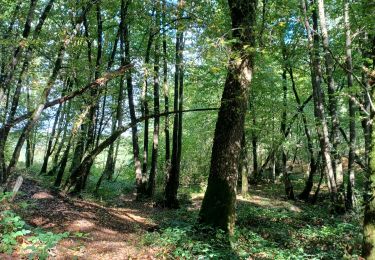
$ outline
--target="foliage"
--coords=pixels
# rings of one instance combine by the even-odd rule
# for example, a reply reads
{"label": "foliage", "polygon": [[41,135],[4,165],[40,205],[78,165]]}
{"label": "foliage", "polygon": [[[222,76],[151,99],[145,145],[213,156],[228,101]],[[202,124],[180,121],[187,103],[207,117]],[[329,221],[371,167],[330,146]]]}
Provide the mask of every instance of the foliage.
{"label": "foliage", "polygon": [[[196,223],[198,213],[196,208],[186,207],[173,212],[160,212],[154,219],[161,222],[161,230],[144,234],[142,240],[143,245],[161,247],[160,257],[186,259],[276,259],[280,260],[289,259],[355,259],[360,255],[362,238],[361,233],[360,221],[354,213],[339,217],[330,215],[326,206],[318,205],[307,205],[300,202],[290,203],[275,197],[275,189],[262,189],[261,193],[252,196],[261,197],[261,203],[254,198],[239,201],[237,211],[237,227],[233,236],[229,238],[221,231],[202,226]],[[282,188],[282,184],[278,184],[276,188]]]}
{"label": "foliage", "polygon": [[[47,232],[41,229],[34,229],[28,226],[22,218],[10,209],[0,211],[0,253],[12,254],[13,251],[18,249],[27,254],[30,259],[35,259],[36,256],[39,259],[47,259],[49,250],[56,246],[59,241],[69,236],[69,232],[59,233]],[[12,197],[12,192],[7,192],[0,195],[0,201],[2,205],[1,209],[10,208],[8,200]],[[22,207],[26,207],[23,204]]]}
{"label": "foliage", "polygon": [[29,255],[30,258],[35,258],[33,257],[37,256],[41,259],[47,259],[48,257],[48,250],[56,246],[59,241],[69,236],[69,232],[60,233],[56,234],[51,232],[46,232],[42,230],[38,229],[33,232],[36,235],[29,237],[27,240],[32,244],[26,247],[26,249],[31,249],[31,253]]}

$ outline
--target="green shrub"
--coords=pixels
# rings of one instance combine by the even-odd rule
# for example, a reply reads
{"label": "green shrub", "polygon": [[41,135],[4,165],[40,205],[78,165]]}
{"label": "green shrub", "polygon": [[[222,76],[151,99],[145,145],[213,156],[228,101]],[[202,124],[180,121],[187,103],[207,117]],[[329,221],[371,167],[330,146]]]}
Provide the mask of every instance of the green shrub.
{"label": "green shrub", "polygon": [[[12,196],[12,193],[0,193],[0,200],[1,204],[0,209],[0,253],[12,254],[14,250],[20,248],[20,249],[25,249],[30,259],[34,259],[36,257],[39,259],[48,259],[48,252],[51,248],[55,247],[60,240],[69,236],[68,232],[57,234],[51,232],[47,232],[40,229],[33,229],[27,226],[24,220],[11,210],[9,200]],[[28,246],[21,248],[19,244],[25,240],[26,239]],[[26,207],[25,203],[22,203],[21,207]]]}

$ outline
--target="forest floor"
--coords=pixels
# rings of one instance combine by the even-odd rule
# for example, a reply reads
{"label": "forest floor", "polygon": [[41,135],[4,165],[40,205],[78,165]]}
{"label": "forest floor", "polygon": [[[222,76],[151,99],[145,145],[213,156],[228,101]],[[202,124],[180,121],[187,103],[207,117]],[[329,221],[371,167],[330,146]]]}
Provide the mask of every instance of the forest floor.
{"label": "forest floor", "polygon": [[40,228],[56,233],[69,232],[69,236],[63,239],[54,247],[48,251],[49,259],[196,259],[344,259],[356,259],[359,254],[361,238],[360,221],[352,214],[336,217],[329,214],[328,209],[321,204],[312,205],[297,201],[288,201],[282,198],[282,185],[265,184],[261,186],[252,187],[248,198],[238,197],[238,213],[236,233],[229,241],[223,233],[198,226],[196,221],[203,193],[192,194],[187,202],[178,210],[168,210],[156,207],[150,202],[135,202],[133,193],[123,194],[113,199],[110,203],[69,197],[57,191],[50,189],[38,179],[26,174],[15,204],[26,204],[26,207],[15,207],[14,211],[18,214],[33,228]]}

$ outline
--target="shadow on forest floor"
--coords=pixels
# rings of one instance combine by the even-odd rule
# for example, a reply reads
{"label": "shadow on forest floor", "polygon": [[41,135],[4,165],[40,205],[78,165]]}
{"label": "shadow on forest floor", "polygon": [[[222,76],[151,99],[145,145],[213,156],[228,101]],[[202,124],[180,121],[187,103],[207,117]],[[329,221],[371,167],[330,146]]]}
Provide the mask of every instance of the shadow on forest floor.
{"label": "shadow on forest floor", "polygon": [[58,192],[45,188],[35,179],[26,174],[24,183],[21,188],[22,193],[17,198],[18,203],[28,201],[29,207],[25,210],[19,208],[17,212],[31,225],[48,229],[52,231],[85,234],[82,236],[63,240],[54,252],[56,259],[69,259],[75,256],[86,259],[106,259],[126,257],[135,257],[139,259],[163,258],[196,259],[201,258],[226,259],[291,259],[341,259],[345,256],[352,257],[359,253],[361,239],[359,221],[352,215],[334,217],[328,214],[328,209],[322,204],[313,206],[302,202],[285,200],[275,191],[282,188],[276,184],[276,190],[270,185],[256,186],[247,198],[238,197],[237,222],[234,236],[229,238],[222,232],[197,225],[196,221],[203,194],[197,194],[185,202],[179,210],[169,210],[153,207],[152,202],[136,202],[132,193],[118,196],[111,205],[117,205],[112,207],[89,201],[76,198],[69,198]]}
{"label": "shadow on forest floor", "polygon": [[83,257],[86,259],[109,259],[112,257],[137,255],[142,256],[154,255],[154,249],[142,248],[137,248],[137,243],[139,240],[139,233],[154,228],[155,224],[150,220],[149,215],[156,211],[149,205],[132,201],[131,195],[122,197],[123,205],[117,208],[106,207],[94,202],[85,201],[81,199],[67,197],[58,192],[44,188],[35,180],[25,175],[24,182],[20,189],[21,193],[16,198],[16,202],[21,203],[27,202],[28,206],[26,209],[18,208],[16,211],[29,225],[46,229],[56,232],[64,232],[68,231],[72,234],[83,234],[75,239],[66,239],[60,243],[55,254],[63,259],[69,259],[74,256]]}

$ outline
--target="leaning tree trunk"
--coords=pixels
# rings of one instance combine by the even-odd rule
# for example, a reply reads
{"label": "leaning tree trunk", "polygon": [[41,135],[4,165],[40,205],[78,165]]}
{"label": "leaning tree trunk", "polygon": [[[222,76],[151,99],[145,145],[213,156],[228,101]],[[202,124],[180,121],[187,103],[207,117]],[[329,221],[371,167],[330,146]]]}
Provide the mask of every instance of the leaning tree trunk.
{"label": "leaning tree trunk", "polygon": [[[99,110],[99,102],[98,104],[99,94],[97,89],[91,89],[90,94],[93,104],[90,109],[88,121],[87,138],[84,151],[85,153],[90,150],[94,149],[96,137],[98,133],[96,132],[98,120],[97,113]],[[100,74],[100,69],[102,64],[103,34],[103,21],[101,13],[101,2],[96,3],[96,10],[97,32],[97,49],[95,66],[94,77],[95,81],[99,78]],[[85,188],[88,177],[90,170],[88,170],[86,174],[81,177],[76,184],[75,191],[78,193]],[[91,65],[91,56],[89,51],[89,61]],[[85,31],[87,32],[88,28],[85,25]],[[92,165],[86,166],[90,169]],[[86,16],[83,17],[86,18]]]}
{"label": "leaning tree trunk", "polygon": [[56,112],[52,129],[51,134],[48,141],[47,147],[44,158],[42,167],[40,171],[40,174],[43,174],[47,172],[48,162],[50,155],[51,157],[52,151],[53,141],[55,137],[56,128],[58,123],[62,107],[62,104],[60,104]]}
{"label": "leaning tree trunk", "polygon": [[235,41],[232,46],[232,51],[238,59],[231,59],[228,65],[228,71],[215,130],[212,152],[210,172],[207,187],[199,215],[200,222],[206,224],[219,228],[233,234],[235,222],[236,192],[236,187],[238,172],[238,163],[241,150],[241,140],[243,136],[245,116],[248,103],[248,89],[252,78],[253,62],[251,49],[254,45],[254,39],[253,28],[255,24],[256,0],[228,0],[232,23],[232,36]]}
{"label": "leaning tree trunk", "polygon": [[65,50],[69,42],[66,38],[62,46],[61,46],[55,62],[53,71],[47,83],[47,84],[42,93],[38,104],[32,115],[26,124],[22,131],[15,148],[11,159],[7,169],[7,176],[16,165],[18,161],[20,155],[21,149],[25,141],[29,136],[36,123],[37,123],[41,115],[51,89],[55,82],[61,67],[63,58],[64,56]]}
{"label": "leaning tree trunk", "polygon": [[[305,184],[305,186],[303,190],[298,196],[299,199],[303,200],[308,201],[311,192],[313,187],[313,179],[318,167],[317,162],[317,160],[315,160],[313,142],[307,120],[306,114],[302,111],[301,115],[303,123],[305,135],[306,135],[307,143],[307,149],[310,157],[309,174]],[[289,68],[289,73],[292,84],[292,89],[298,106],[301,106],[301,101],[299,96],[297,90],[294,78],[293,71],[292,67]]]}
{"label": "leaning tree trunk", "polygon": [[[281,129],[280,127],[281,132],[285,139],[287,138],[286,126],[287,118],[287,91],[288,93],[287,84],[287,69],[286,65],[287,61],[287,52],[285,44],[283,42],[282,50],[283,60],[285,64],[284,65],[282,76],[283,94],[283,108],[281,124]],[[285,147],[283,147],[281,153],[282,151],[282,169],[284,181],[285,191],[286,195],[288,199],[293,200],[295,199],[293,187],[292,183],[290,179],[289,173],[287,170],[287,156]]]}

